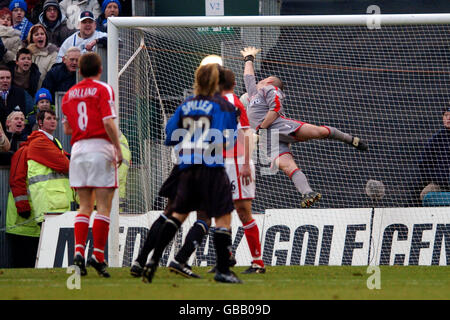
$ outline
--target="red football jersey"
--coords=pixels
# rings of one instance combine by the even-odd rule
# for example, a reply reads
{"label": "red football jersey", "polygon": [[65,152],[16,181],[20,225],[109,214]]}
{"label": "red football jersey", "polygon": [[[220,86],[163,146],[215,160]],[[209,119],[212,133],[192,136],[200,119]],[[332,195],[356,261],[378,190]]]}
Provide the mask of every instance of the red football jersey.
{"label": "red football jersey", "polygon": [[[238,126],[238,130],[243,129],[250,128],[250,126],[245,107],[244,106],[238,97],[233,93],[230,93],[225,95],[224,94],[224,98],[231,103],[240,110],[240,122]],[[225,155],[227,157],[240,156],[244,155],[243,135],[242,137],[242,135],[238,133],[237,143],[235,145],[234,150],[234,154],[230,154],[230,150],[229,152],[228,149]]]}
{"label": "red football jersey", "polygon": [[85,79],[80,82],[69,89],[64,96],[62,102],[62,112],[73,131],[71,139],[71,144],[84,139],[101,138],[110,141],[103,124],[103,119],[116,118],[117,114],[115,108],[115,102],[114,93],[112,87],[104,82],[90,79]]}

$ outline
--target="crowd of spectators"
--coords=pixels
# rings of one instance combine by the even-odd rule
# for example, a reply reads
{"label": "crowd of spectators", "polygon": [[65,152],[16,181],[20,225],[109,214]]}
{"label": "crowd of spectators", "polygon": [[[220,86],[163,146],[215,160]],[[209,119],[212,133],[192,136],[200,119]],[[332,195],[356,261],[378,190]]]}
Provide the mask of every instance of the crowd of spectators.
{"label": "crowd of spectators", "polygon": [[[131,15],[131,0],[0,0],[0,165],[10,165],[10,190],[6,215],[8,234],[13,254],[11,267],[33,267],[36,256],[40,225],[44,212],[62,212],[70,210],[73,199],[72,191],[67,182],[67,172],[70,155],[63,150],[60,142],[53,135],[58,122],[55,113],[56,92],[64,92],[76,84],[78,64],[81,55],[87,52],[96,51],[98,47],[106,47],[107,38],[106,23],[108,17],[122,15]],[[55,199],[62,200],[55,206]],[[34,176],[40,177],[37,181]],[[61,182],[65,187],[61,188]]]}
{"label": "crowd of spectators", "polygon": [[70,87],[76,83],[78,61],[81,55],[90,51],[96,51],[97,47],[106,47],[107,41],[106,25],[108,17],[131,13],[131,1],[122,0],[0,0],[0,115],[2,152],[17,150],[17,144],[11,142],[7,120],[11,113],[22,112],[24,128],[20,139],[25,139],[32,132],[36,116],[40,109],[36,103],[38,94],[42,89],[49,93],[51,103],[56,100],[55,93],[67,91]]}

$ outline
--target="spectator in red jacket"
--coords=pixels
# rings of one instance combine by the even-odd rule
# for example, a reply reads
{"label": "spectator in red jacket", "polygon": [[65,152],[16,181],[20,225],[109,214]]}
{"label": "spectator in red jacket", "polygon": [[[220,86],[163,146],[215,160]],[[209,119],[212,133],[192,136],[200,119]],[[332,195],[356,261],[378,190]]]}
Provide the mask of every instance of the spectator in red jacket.
{"label": "spectator in red jacket", "polygon": [[14,155],[11,162],[10,179],[11,194],[8,201],[7,220],[7,233],[11,240],[13,259],[13,267],[33,267],[36,259],[37,246],[40,233],[40,224],[43,220],[44,213],[51,212],[64,212],[70,210],[70,205],[73,198],[73,194],[70,188],[68,178],[69,162],[68,155],[62,148],[58,140],[52,137],[57,125],[56,115],[52,109],[38,113],[37,120],[40,129],[32,132],[28,139]]}

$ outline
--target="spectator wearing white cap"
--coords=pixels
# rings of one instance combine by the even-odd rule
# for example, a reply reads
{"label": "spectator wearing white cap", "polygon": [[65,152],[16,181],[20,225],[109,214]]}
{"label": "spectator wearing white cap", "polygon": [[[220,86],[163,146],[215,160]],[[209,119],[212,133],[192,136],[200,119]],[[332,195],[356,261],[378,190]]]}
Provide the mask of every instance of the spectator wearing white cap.
{"label": "spectator wearing white cap", "polygon": [[80,27],[79,31],[73,34],[66,39],[61,46],[56,61],[57,63],[61,62],[64,55],[67,49],[71,47],[76,47],[80,48],[82,54],[88,52],[96,50],[96,46],[99,45],[106,47],[107,39],[107,33],[98,31],[96,29],[96,22],[93,13],[89,11],[83,11],[80,15],[79,19],[80,23]]}

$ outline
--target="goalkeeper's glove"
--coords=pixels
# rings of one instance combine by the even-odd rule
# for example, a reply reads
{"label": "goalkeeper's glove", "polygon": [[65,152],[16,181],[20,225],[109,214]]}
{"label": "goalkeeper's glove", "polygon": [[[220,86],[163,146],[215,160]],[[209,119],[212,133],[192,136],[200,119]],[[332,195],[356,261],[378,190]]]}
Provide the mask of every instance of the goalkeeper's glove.
{"label": "goalkeeper's glove", "polygon": [[260,48],[251,47],[247,47],[240,51],[244,58],[244,62],[251,61],[253,62],[256,56],[261,50]]}
{"label": "goalkeeper's glove", "polygon": [[30,217],[31,213],[30,211],[21,211],[23,212],[18,212],[18,215],[21,217],[25,219],[28,219]]}

